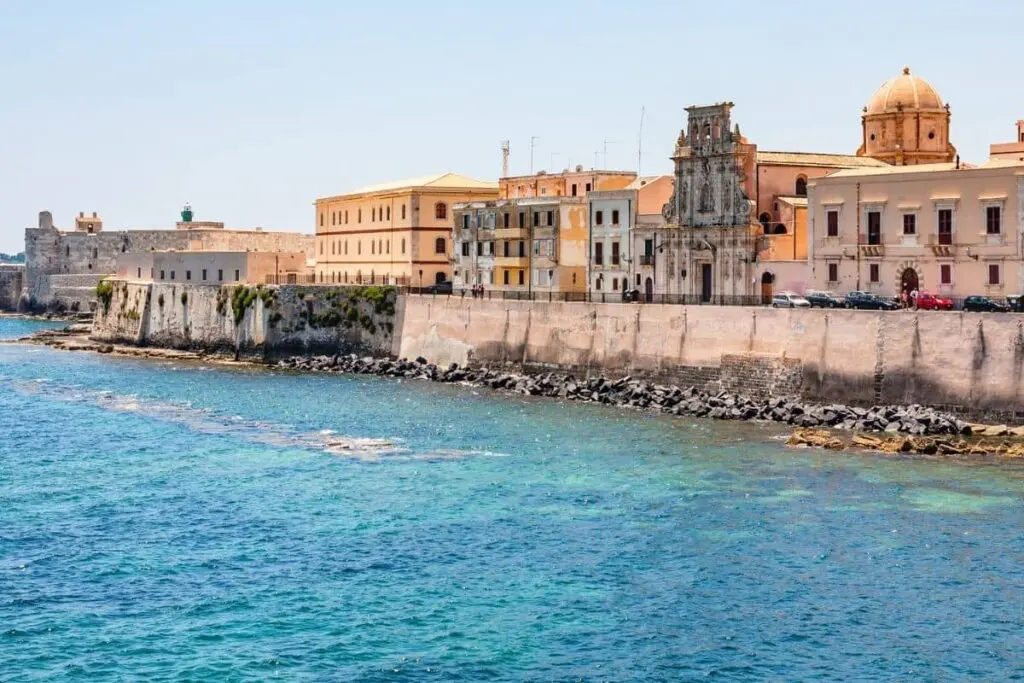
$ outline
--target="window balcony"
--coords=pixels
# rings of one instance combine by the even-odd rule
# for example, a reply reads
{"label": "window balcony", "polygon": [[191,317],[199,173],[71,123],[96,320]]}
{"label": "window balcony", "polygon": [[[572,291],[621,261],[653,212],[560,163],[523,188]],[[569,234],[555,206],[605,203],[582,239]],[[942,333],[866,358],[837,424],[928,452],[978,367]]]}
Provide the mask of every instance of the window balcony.
{"label": "window balcony", "polygon": [[508,228],[498,228],[494,230],[494,239],[499,240],[513,240],[528,239],[529,235],[529,229],[524,227],[512,227]]}
{"label": "window balcony", "polygon": [[639,257],[639,261],[641,266],[655,266],[655,256],[652,254],[646,254]]}
{"label": "window balcony", "polygon": [[496,266],[506,268],[525,268],[529,267],[529,257],[525,256],[519,257],[521,256],[495,256],[494,261]]}
{"label": "window balcony", "polygon": [[885,255],[885,247],[880,244],[860,244],[859,247],[860,253],[862,257],[880,257]]}

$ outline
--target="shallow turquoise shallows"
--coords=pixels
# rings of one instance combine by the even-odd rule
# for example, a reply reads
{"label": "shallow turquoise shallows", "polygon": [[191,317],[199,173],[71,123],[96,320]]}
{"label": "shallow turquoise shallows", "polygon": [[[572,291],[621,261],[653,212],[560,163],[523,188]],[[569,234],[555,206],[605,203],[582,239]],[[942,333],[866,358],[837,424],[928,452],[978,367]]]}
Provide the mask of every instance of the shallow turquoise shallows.
{"label": "shallow turquoise shallows", "polygon": [[[749,680],[1006,680],[1024,671],[1024,468],[1010,464],[953,463],[788,450],[777,427],[667,418],[597,407],[513,398],[475,389],[362,377],[322,377],[67,353],[32,346],[0,344],[0,681],[56,680],[609,681]],[[0,320],[0,337],[24,334],[25,323]]]}

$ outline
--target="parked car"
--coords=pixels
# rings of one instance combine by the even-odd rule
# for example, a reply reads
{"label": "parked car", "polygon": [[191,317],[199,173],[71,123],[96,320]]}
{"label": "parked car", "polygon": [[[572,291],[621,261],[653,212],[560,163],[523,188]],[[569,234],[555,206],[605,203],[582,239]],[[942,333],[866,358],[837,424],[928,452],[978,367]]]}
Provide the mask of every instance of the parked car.
{"label": "parked car", "polygon": [[916,307],[921,310],[954,310],[954,303],[951,299],[937,296],[927,292],[919,292],[916,301]]}
{"label": "parked car", "polygon": [[896,301],[867,292],[855,291],[845,295],[845,303],[847,308],[865,310],[897,310],[899,306]]}
{"label": "parked car", "polygon": [[450,280],[445,282],[435,283],[428,288],[428,291],[432,294],[453,294],[453,284]]}
{"label": "parked car", "polygon": [[1024,295],[1017,294],[1013,295],[1009,295],[1006,297],[1008,305],[1011,311],[1018,312],[1024,312]]}
{"label": "parked car", "polygon": [[772,308],[808,308],[812,305],[807,299],[800,295],[792,292],[782,292],[774,295],[772,299]]}
{"label": "parked car", "polygon": [[973,295],[965,298],[963,304],[963,310],[977,312],[1008,312],[1010,307],[987,296]]}
{"label": "parked car", "polygon": [[812,307],[833,308],[844,307],[844,302],[843,298],[836,295],[830,291],[807,290],[805,297],[810,303]]}

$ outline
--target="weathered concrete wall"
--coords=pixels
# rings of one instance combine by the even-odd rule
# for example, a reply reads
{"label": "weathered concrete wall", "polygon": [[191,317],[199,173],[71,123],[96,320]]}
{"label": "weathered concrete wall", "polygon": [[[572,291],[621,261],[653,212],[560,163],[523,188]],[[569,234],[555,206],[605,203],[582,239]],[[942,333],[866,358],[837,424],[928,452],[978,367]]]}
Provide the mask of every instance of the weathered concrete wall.
{"label": "weathered concrete wall", "polygon": [[16,310],[20,296],[21,291],[23,287],[25,266],[20,264],[0,264],[0,310]]}
{"label": "weathered concrete wall", "polygon": [[107,302],[101,296],[93,324],[92,337],[97,340],[166,347],[229,351],[236,350],[244,355],[271,357],[289,354],[354,352],[378,355],[392,355],[396,350],[394,343],[396,322],[401,316],[401,301],[396,308],[394,293],[384,304],[367,297],[368,288],[331,288],[293,285],[257,287],[205,285],[201,284],[136,282],[120,279],[109,279],[112,291]]}
{"label": "weathered concrete wall", "polygon": [[798,394],[815,400],[870,404],[881,402],[926,404],[1009,419],[1024,418],[1024,316],[1005,314],[791,310],[761,308],[522,302],[436,297],[409,297],[405,304],[398,354],[411,359],[421,355],[436,363],[475,361],[563,367],[580,372],[640,375],[683,384],[704,384],[752,394]]}

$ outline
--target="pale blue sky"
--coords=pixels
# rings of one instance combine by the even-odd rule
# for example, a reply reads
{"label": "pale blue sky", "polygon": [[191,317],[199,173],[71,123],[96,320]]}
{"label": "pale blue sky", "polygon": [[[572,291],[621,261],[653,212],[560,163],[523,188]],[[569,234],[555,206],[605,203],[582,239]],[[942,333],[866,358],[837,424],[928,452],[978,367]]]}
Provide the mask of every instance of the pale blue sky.
{"label": "pale blue sky", "polygon": [[875,89],[905,65],[933,83],[953,109],[952,138],[965,160],[984,161],[989,143],[1013,139],[1013,121],[1024,116],[1020,42],[1024,3],[1007,1],[713,2],[428,2],[224,1],[0,0],[0,251],[18,251],[39,209],[50,208],[59,227],[68,228],[76,211],[100,211],[108,228],[170,226],[187,199],[198,217],[240,227],[260,226],[313,232],[312,200],[372,183],[448,170],[493,180],[500,172],[499,142],[511,140],[513,173],[528,172],[530,135],[537,135],[536,168],[574,164],[590,165],[608,138],[607,167],[634,169],[641,105],[646,107],[643,172],[670,172],[669,154],[684,120],[684,106],[729,99],[735,103],[734,120],[761,149],[854,153],[860,141],[859,112]]}

